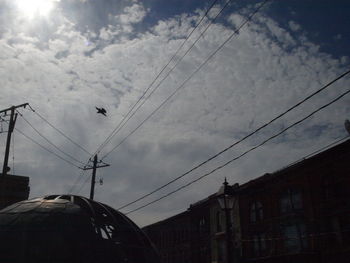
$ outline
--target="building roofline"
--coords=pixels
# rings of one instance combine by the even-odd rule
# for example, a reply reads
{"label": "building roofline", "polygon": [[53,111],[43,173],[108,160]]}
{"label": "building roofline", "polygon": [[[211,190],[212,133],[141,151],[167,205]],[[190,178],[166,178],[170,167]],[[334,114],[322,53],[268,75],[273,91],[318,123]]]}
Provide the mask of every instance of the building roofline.
{"label": "building roofline", "polygon": [[253,184],[259,183],[263,181],[275,178],[292,170],[301,167],[305,166],[305,165],[318,159],[327,156],[336,152],[349,151],[350,153],[350,139],[347,139],[347,140],[335,145],[330,147],[325,150],[320,152],[318,151],[314,154],[308,155],[296,161],[277,170],[271,173],[266,173],[241,185],[240,186],[238,190],[242,190],[252,185]]}
{"label": "building roofline", "polygon": [[186,210],[184,211],[179,213],[164,219],[159,221],[143,227],[141,228],[144,229],[150,227],[151,227],[162,224],[165,222],[170,221],[178,217],[180,217],[188,213],[190,211]]}

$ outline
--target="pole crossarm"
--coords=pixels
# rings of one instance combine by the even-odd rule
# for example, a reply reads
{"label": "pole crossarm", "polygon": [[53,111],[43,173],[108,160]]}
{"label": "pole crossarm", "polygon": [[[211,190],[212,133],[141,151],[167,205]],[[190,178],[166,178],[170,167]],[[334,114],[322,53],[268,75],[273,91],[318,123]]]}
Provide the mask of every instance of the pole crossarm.
{"label": "pole crossarm", "polygon": [[85,167],[81,169],[84,170],[92,170],[91,186],[90,191],[90,199],[93,200],[94,198],[95,184],[96,172],[97,168],[101,168],[110,166],[109,164],[105,163],[100,160],[99,162],[98,159],[97,153],[94,157],[93,162],[93,166]]}
{"label": "pole crossarm", "polygon": [[0,114],[4,112],[10,111],[12,108],[16,109],[17,108],[24,107],[24,108],[29,105],[29,103],[25,103],[20,105],[14,106],[12,106],[6,109],[0,111]]}
{"label": "pole crossarm", "polygon": [[[105,164],[101,165],[95,167],[97,168],[101,168],[111,166],[108,164]],[[92,166],[90,167],[85,167],[81,169],[83,170],[91,170],[95,168]]]}

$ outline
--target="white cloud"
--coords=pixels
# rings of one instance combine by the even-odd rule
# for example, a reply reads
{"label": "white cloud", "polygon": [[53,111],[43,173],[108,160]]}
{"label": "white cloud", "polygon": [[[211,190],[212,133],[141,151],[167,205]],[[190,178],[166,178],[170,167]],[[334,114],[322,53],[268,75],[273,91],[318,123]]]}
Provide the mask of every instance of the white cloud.
{"label": "white cloud", "polygon": [[292,21],[292,20],[288,22],[288,24],[291,30],[296,32],[297,30],[298,32],[301,28],[301,26],[294,21]]}
{"label": "white cloud", "polygon": [[[343,71],[349,60],[345,58],[338,60],[327,54],[320,52],[317,44],[311,42],[304,36],[293,36],[266,15],[260,15],[237,35],[200,71],[185,86],[169,103],[105,160],[113,166],[98,171],[98,175],[104,177],[105,185],[96,189],[96,199],[116,207],[132,200],[179,175],[272,118],[331,80]],[[88,36],[77,31],[71,23],[63,23],[51,39],[40,49],[36,39],[9,33],[1,39],[0,82],[3,95],[0,99],[2,107],[28,102],[55,125],[93,152],[114,128],[180,45],[198,16],[185,14],[176,18],[161,21],[147,32],[125,38],[118,38],[120,28],[111,26],[100,31],[100,40],[86,46]],[[346,134],[342,127],[344,118],[349,114],[349,98],[346,98],[286,134],[283,138],[270,143],[221,171],[183,191],[171,200],[167,199],[132,216],[137,223],[143,225],[186,208],[190,204],[216,191],[226,175],[231,183],[237,182],[241,183],[287,164],[331,141],[338,136]],[[18,174],[31,176],[31,196],[68,191],[79,172],[16,134],[16,163]],[[101,156],[116,145],[191,74],[200,64],[232,32],[231,28],[215,23],[154,95],[118,136],[102,151]],[[333,98],[346,89],[347,78],[334,85],[330,90],[323,93],[222,157],[185,178],[165,191],[185,183],[245,150]],[[28,111],[24,115],[50,138],[83,161],[89,158]],[[125,23],[133,24],[143,20],[147,12],[140,4],[136,3],[124,11],[131,16],[120,19]],[[104,106],[108,112],[108,118],[96,115],[94,106]],[[230,16],[231,23],[238,26],[244,17],[238,14]],[[19,119],[18,128],[34,136],[34,132]],[[88,193],[86,187],[82,193]]]}
{"label": "white cloud", "polygon": [[118,17],[121,23],[124,24],[133,24],[140,23],[145,17],[147,13],[147,11],[142,4],[136,3],[133,4],[133,5],[125,7],[124,10],[123,14],[119,15]]}

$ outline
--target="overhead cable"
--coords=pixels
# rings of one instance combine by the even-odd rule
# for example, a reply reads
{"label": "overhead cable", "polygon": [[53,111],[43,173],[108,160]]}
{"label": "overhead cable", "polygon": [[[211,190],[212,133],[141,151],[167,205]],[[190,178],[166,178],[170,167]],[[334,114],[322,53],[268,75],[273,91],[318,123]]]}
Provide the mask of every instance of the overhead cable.
{"label": "overhead cable", "polygon": [[145,102],[151,97],[154,92],[160,85],[169,75],[173,70],[179,63],[187,54],[193,47],[204,33],[212,24],[215,20],[227,6],[230,1],[233,0],[228,0],[225,5],[220,11],[214,19],[209,22],[206,28],[195,41],[180,59],[176,63],[166,74],[153,90],[144,100],[141,105],[140,104],[132,114],[132,112],[139,103],[145,96],[147,92],[151,89],[153,85],[156,81],[161,75],[164,71],[174,59],[187,41],[202,22],[209,12],[214,6],[218,0],[214,0],[199,21],[192,30],[182,43],[168,62],[157,75],[151,83],[146,89],[142,95],[131,108],[110,134],[107,138],[100,146],[95,153],[99,153],[110,141],[125,125],[134,115]]}
{"label": "overhead cable", "polygon": [[41,137],[60,152],[80,164],[85,165],[84,163],[77,159],[73,156],[67,153],[61,149],[47,138],[26,119],[21,113],[17,111],[17,112],[28,125]]}
{"label": "overhead cable", "polygon": [[[82,177],[86,171],[87,170],[82,169],[81,173],[79,175],[76,180],[73,184],[68,192],[68,194],[71,194],[72,193],[74,189],[80,181]],[[80,192],[79,190],[77,194]]]}
{"label": "overhead cable", "polygon": [[213,52],[205,59],[197,69],[190,74],[188,78],[186,78],[184,82],[169,96],[154,110],[153,110],[151,114],[147,117],[122,140],[120,142],[101,158],[101,160],[105,158],[122,144],[133,134],[146,122],[161,108],[181,89],[182,89],[189,80],[212,58],[224,47],[227,42],[231,40],[233,36],[237,35],[237,31],[238,33],[252,18],[269,0],[265,0],[262,4],[260,4],[236,30],[235,29],[231,35]]}
{"label": "overhead cable", "polygon": [[264,128],[270,125],[274,122],[282,117],[291,111],[307,101],[322,91],[326,89],[336,82],[344,77],[350,73],[350,70],[348,70],[331,81],[322,87],[311,94],[283,112],[264,124],[259,127],[242,138],[215,154],[206,160],[197,165],[186,172],[177,177],[173,179],[167,183],[157,188],[149,193],[144,195],[133,201],[122,206],[117,209],[122,209],[135,203],[155,193],[169,185],[182,178],[204,165],[221,155],[240,143],[257,133]]}
{"label": "overhead cable", "polygon": [[[110,141],[125,125],[130,119],[136,113],[140,107],[135,108],[144,97],[164,71],[174,59],[194,32],[203,21],[210,11],[215,5],[218,0],[214,0],[199,21],[194,27],[170,59],[153,80],[143,93],[142,95],[123,117],[116,127],[109,135],[105,140],[97,149],[93,155],[91,155],[90,159],[101,151]],[[141,106],[142,106],[147,99],[152,95],[154,91],[149,95],[147,96]],[[208,26],[202,34],[201,32],[200,38],[208,28]],[[77,181],[79,181],[82,176],[81,173]],[[215,21],[210,21],[209,26],[214,22]],[[232,0],[228,0],[228,1],[225,5],[226,8],[228,2]],[[163,82],[165,78],[163,78],[160,83]],[[166,77],[171,73],[169,71]],[[220,14],[223,9],[218,13]],[[193,45],[189,48],[192,49]],[[158,83],[157,89],[160,84]],[[183,55],[180,60],[184,57]],[[197,38],[196,42],[199,40]],[[185,53],[187,54],[189,50]],[[178,61],[176,64],[180,63]],[[172,71],[174,67],[170,70]],[[133,114],[130,116],[131,112]],[[136,108],[134,112],[133,111]]]}
{"label": "overhead cable", "polygon": [[54,155],[60,159],[79,169],[83,169],[72,162],[62,157],[54,152],[50,150],[33,139],[22,132],[16,128],[14,128],[16,131],[31,141],[35,144],[37,145],[46,151]]}
{"label": "overhead cable", "polygon": [[88,177],[87,176],[85,180],[77,192],[78,195],[82,190],[90,178]]}
{"label": "overhead cable", "polygon": [[52,124],[40,114],[35,110],[30,106],[32,105],[28,105],[31,111],[34,113],[45,122],[54,129],[68,140],[79,148],[86,153],[91,156],[92,154],[87,150],[79,144],[76,142],[63,132]]}
{"label": "overhead cable", "polygon": [[157,202],[183,189],[195,183],[223,168],[228,165],[244,156],[250,152],[255,150],[259,148],[271,140],[275,138],[284,133],[293,127],[311,117],[318,112],[331,105],[346,95],[350,93],[350,89],[346,91],[339,96],[328,103],[320,107],[301,119],[288,126],[279,132],[270,137],[259,144],[242,153],[242,154],[230,160],[219,166],[218,166],[209,172],[204,174],[196,179],[191,181],[188,183],[162,196],[152,201],[141,206],[126,213],[125,212],[126,215],[137,211],[148,206]]}

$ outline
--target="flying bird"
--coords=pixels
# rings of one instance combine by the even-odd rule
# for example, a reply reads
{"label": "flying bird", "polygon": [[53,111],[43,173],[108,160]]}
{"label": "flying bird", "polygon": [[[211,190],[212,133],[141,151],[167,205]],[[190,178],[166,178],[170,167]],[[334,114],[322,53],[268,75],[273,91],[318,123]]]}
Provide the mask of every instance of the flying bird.
{"label": "flying bird", "polygon": [[102,115],[107,116],[106,114],[106,110],[103,108],[101,108],[95,107],[97,111],[97,113],[104,114]]}

